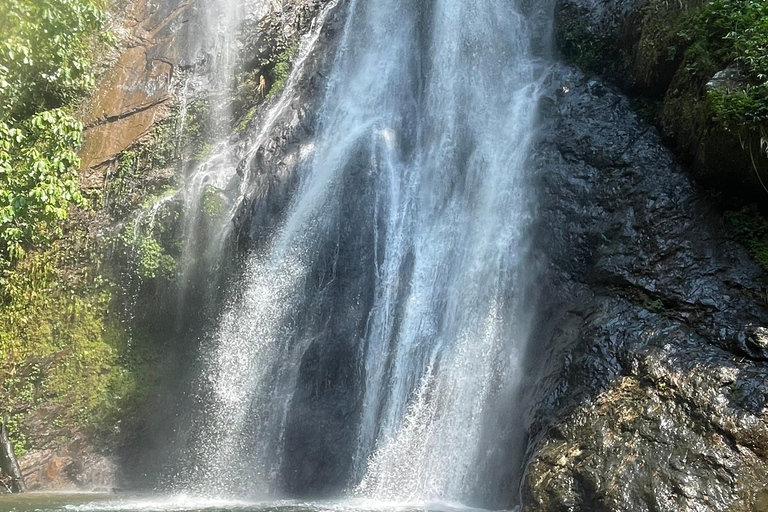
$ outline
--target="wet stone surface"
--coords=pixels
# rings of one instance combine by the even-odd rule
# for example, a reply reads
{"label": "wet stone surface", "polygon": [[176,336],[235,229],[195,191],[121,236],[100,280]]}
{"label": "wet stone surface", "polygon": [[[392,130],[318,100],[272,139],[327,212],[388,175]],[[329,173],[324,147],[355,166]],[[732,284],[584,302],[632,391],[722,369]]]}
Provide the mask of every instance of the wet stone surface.
{"label": "wet stone surface", "polygon": [[559,68],[552,77],[551,95],[543,101],[545,124],[535,157],[540,183],[540,228],[537,251],[547,256],[548,294],[558,306],[543,312],[536,346],[550,347],[535,355],[543,383],[536,397],[522,493],[525,511],[746,511],[766,509],[768,473],[768,347],[764,341],[768,317],[764,303],[765,278],[743,249],[725,237],[718,217],[651,128],[634,116],[626,99],[612,89],[569,68]]}

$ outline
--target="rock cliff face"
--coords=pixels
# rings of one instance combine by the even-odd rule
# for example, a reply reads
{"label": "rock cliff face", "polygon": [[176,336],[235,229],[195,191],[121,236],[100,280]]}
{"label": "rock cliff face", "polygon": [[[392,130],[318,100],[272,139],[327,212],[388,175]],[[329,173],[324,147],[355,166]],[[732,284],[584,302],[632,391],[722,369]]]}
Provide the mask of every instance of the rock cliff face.
{"label": "rock cliff face", "polygon": [[540,251],[549,259],[551,303],[557,304],[543,321],[541,346],[549,347],[535,355],[544,371],[545,392],[536,397],[522,494],[525,511],[756,511],[768,508],[768,313],[765,308],[765,280],[742,248],[724,238],[717,215],[661,143],[656,131],[633,115],[628,100],[609,87],[568,68],[556,72],[553,87],[563,84],[545,103],[545,126],[535,157],[540,169],[541,216]]}
{"label": "rock cliff face", "polygon": [[[152,365],[162,368],[147,385],[150,393],[139,412],[117,425],[106,425],[125,446],[95,438],[87,428],[51,429],[57,409],[41,406],[38,414],[25,417],[23,428],[33,440],[33,448],[19,459],[30,489],[102,489],[142,482],[136,475],[145,475],[148,458],[155,462],[177,426],[173,419],[188,381],[185,366],[192,366],[195,333],[177,328],[188,317],[179,306],[182,287],[189,285],[187,311],[200,306],[202,293],[220,285],[210,274],[181,276],[180,238],[186,222],[192,223],[187,202],[194,192],[185,188],[190,175],[218,141],[230,147],[234,160],[243,159],[231,182],[234,189],[247,170],[255,175],[236,224],[236,236],[246,244],[261,234],[250,229],[252,217],[263,228],[278,215],[295,180],[292,174],[298,149],[297,142],[308,137],[317,94],[322,90],[322,68],[333,55],[322,38],[333,38],[335,22],[329,22],[315,53],[308,57],[296,94],[278,119],[271,119],[271,129],[254,161],[244,159],[250,141],[264,126],[266,116],[280,95],[269,93],[279,80],[275,68],[279,62],[286,74],[292,65],[288,49],[306,35],[326,1],[255,2],[255,9],[235,20],[231,37],[237,50],[229,77],[218,77],[214,61],[221,42],[219,33],[212,33],[212,18],[223,14],[215,9],[223,3],[204,0],[176,1],[131,0],[115,7],[112,30],[121,42],[111,55],[99,56],[105,69],[95,93],[80,108],[86,127],[80,183],[92,199],[93,211],[77,213],[72,221],[86,224],[84,245],[99,248],[91,257],[98,258],[100,269],[114,285],[119,309],[125,308],[127,326],[131,319],[136,352],[144,342],[152,343]],[[145,256],[165,258],[171,262],[167,273],[135,271]],[[229,112],[225,119],[213,120],[209,106],[216,100]],[[249,89],[260,76],[266,77],[266,91]],[[214,200],[233,191],[210,188]],[[234,247],[221,258],[237,262]],[[199,326],[203,315],[198,307],[193,328]],[[156,256],[141,249],[147,242]],[[200,231],[209,228],[203,219]],[[205,243],[203,234],[194,242]]]}
{"label": "rock cliff face", "polygon": [[76,439],[65,447],[57,450],[49,449],[35,450],[21,458],[20,463],[24,468],[23,472],[26,484],[30,490],[72,490],[76,489],[91,490],[111,490],[117,483],[117,465],[114,459],[95,452],[86,439]]}
{"label": "rock cliff face", "polygon": [[[156,2],[145,0],[132,0],[115,17],[114,30],[120,39],[119,47],[106,60],[111,60],[97,89],[83,107],[86,130],[80,154],[82,161],[81,183],[87,188],[101,189],[123,152],[150,138],[152,129],[172,115],[182,101],[189,103],[213,94],[228,94],[227,103],[238,103],[236,81],[242,87],[243,77],[232,76],[231,91],[215,90],[218,70],[212,65],[222,34],[210,33],[216,28],[210,18],[223,15],[205,0],[167,0]],[[267,75],[264,65],[272,66],[283,48],[279,44],[295,44],[309,29],[320,8],[327,2],[322,0],[299,0],[283,3],[254,2],[254,12],[248,12],[231,27],[238,40],[235,45],[241,54],[234,57],[234,72],[241,73],[256,70]],[[248,101],[255,104],[259,95],[254,89]],[[260,94],[262,101],[268,89]],[[267,86],[272,86],[270,77]]]}
{"label": "rock cliff face", "polygon": [[[547,270],[537,339],[531,352],[530,437],[520,498],[525,512],[596,511],[768,511],[768,316],[763,275],[742,249],[724,236],[719,216],[663,145],[659,135],[632,112],[628,100],[614,89],[563,66],[552,75],[551,94],[543,103],[541,136],[533,158],[537,170],[540,207],[536,249]],[[204,67],[205,50],[196,44],[203,11],[194,1],[164,1],[156,11],[146,1],[138,0],[127,11],[125,26],[129,34],[115,67],[94,97],[89,112],[82,178],[84,186],[99,189],[124,152],[148,136],[154,126],[170,116],[183,91],[183,82],[194,66]],[[344,20],[339,16],[329,23],[303,74],[295,95],[254,158],[244,158],[235,182],[249,172],[252,185],[242,205],[235,231],[249,243],[258,244],[262,227],[281,211],[296,181],[292,174],[302,141],[309,139],[335,32]],[[622,36],[634,41],[640,0],[563,2],[558,10],[559,37],[591,44],[594,52],[627,52]],[[251,68],[275,56],[270,41],[279,36],[290,41],[308,31],[324,0],[296,0],[253,21],[252,34],[242,40]],[[21,461],[39,481],[59,481],[62,466],[73,467],[68,483],[103,486],[113,471],[109,461],[80,464],[91,454],[42,453]],[[290,468],[313,474],[323,470],[322,460],[349,455],[291,453]],[[231,135],[236,155],[244,157],[246,143],[265,122],[263,110],[258,110],[242,135]],[[126,466],[140,474],[156,454],[140,453]],[[168,415],[149,419],[137,436],[158,431]],[[172,437],[169,432],[143,447],[149,453]],[[296,427],[288,435],[307,440],[307,433]],[[148,409],[162,410],[168,403],[158,399]],[[304,372],[308,381],[315,371],[309,361]],[[617,60],[626,71],[627,60]]]}
{"label": "rock cliff face", "polygon": [[116,33],[123,39],[115,55],[116,61],[111,65],[98,89],[90,99],[84,121],[87,128],[81,153],[83,169],[80,180],[86,188],[103,188],[107,165],[115,160],[118,155],[148,133],[151,127],[169,116],[184,70],[193,67],[200,49],[195,43],[204,40],[194,35],[202,31],[200,13],[195,9],[196,1],[172,0],[156,3],[143,0],[137,0],[128,4],[125,12],[118,16]]}
{"label": "rock cliff face", "polygon": [[[187,124],[197,123],[192,106],[216,102],[224,117],[210,110],[202,110],[202,120],[220,124],[195,142],[197,150],[184,149],[185,137],[160,143],[175,148],[170,160],[172,192],[159,201],[144,189],[140,200],[132,204],[144,203],[122,217],[137,225],[151,213],[156,225],[174,234],[175,239],[166,245],[184,246],[178,265],[170,279],[145,280],[140,284],[143,304],[139,306],[149,311],[140,321],[153,326],[160,332],[162,348],[159,349],[165,381],[144,404],[141,424],[124,451],[121,467],[124,471],[123,483],[129,486],[154,487],[158,480],[169,481],[179,466],[169,468],[163,464],[176,460],[177,465],[197,464],[188,448],[199,431],[186,422],[200,404],[190,391],[199,368],[198,352],[206,337],[207,322],[219,313],[221,291],[226,289],[230,276],[236,276],[241,257],[248,249],[256,250],[276,225],[297,183],[295,171],[300,160],[301,143],[311,138],[319,101],[324,91],[326,69],[332,63],[334,42],[344,18],[338,13],[342,3],[327,0],[297,0],[291,2],[255,2],[256,11],[236,26],[238,52],[230,83],[217,84],[211,66],[206,64],[211,48],[197,50],[195,69],[180,63],[166,102],[168,118],[159,117],[138,139],[128,142],[128,149],[103,163],[108,177],[131,152],[153,152],[158,145],[157,127],[171,120],[171,126],[178,126],[179,112],[187,105]],[[158,172],[152,161],[133,177],[139,190]],[[297,46],[316,27],[316,40],[307,54],[302,56],[300,70],[297,62]],[[210,164],[205,161],[211,154],[200,157],[190,154],[202,148],[216,151]],[[180,27],[182,43],[167,42],[171,49],[183,43],[193,28]],[[189,7],[189,16],[201,16],[206,10]],[[291,71],[292,88],[287,88],[287,73]],[[318,20],[319,13],[330,6],[323,20]],[[282,78],[277,73],[276,66],[285,66]],[[259,78],[265,81],[265,89],[258,90]]]}
{"label": "rock cliff face", "polygon": [[[120,40],[120,45],[109,54],[96,56],[96,65],[104,69],[101,84],[79,111],[86,126],[85,143],[80,152],[83,166],[80,173],[80,184],[92,201],[93,210],[75,211],[65,227],[68,237],[83,237],[68,246],[78,264],[71,272],[89,272],[88,262],[99,257],[107,233],[115,222],[101,200],[109,174],[117,165],[121,152],[147,138],[153,127],[169,117],[177,100],[179,81],[201,50],[195,43],[194,31],[199,29],[201,16],[195,2],[156,2],[138,0],[113,4],[112,29]],[[114,439],[121,439],[121,433],[106,442],[94,433],[94,426],[80,420],[74,426],[61,421],[62,410],[70,407],[65,400],[40,393],[29,406],[30,412],[22,417],[21,427],[31,441],[32,448],[18,458],[29,490],[109,489],[118,484],[118,460],[115,454]],[[57,365],[70,365],[60,351],[41,361],[32,360],[28,363],[45,371]],[[119,372],[125,369],[110,367],[94,367],[90,371]],[[164,175],[164,183],[172,180],[167,170],[153,170],[154,176]],[[119,432],[122,425],[103,425],[111,432]],[[51,326],[52,331],[78,328]],[[93,391],[82,385],[85,396]],[[131,419],[123,418],[120,423],[130,423]]]}
{"label": "rock cliff face", "polygon": [[[561,70],[555,79],[567,88],[551,96],[544,113],[548,120],[536,158],[541,165],[542,251],[551,257],[551,297],[561,304],[545,322],[548,351],[538,353],[549,382],[548,391],[537,396],[522,495],[526,510],[643,511],[768,511],[768,451],[768,350],[765,278],[743,250],[725,236],[721,215],[663,145],[657,132],[634,115],[627,99],[611,87],[571,70]],[[652,44],[665,37],[683,8],[673,3],[649,2],[559,0],[556,7],[557,43],[564,56],[631,92],[663,99],[660,124],[684,156],[693,158],[696,176],[711,185],[712,172],[741,168],[743,154],[723,137],[686,117],[681,109],[695,110],[700,99],[684,88],[681,53],[662,57]]]}
{"label": "rock cliff face", "polygon": [[603,2],[592,0],[558,0],[555,10],[555,32],[556,46],[564,57],[592,70],[606,75],[624,87],[632,89],[639,87],[636,69],[638,46],[642,33],[643,9],[649,5],[650,0],[615,0]]}

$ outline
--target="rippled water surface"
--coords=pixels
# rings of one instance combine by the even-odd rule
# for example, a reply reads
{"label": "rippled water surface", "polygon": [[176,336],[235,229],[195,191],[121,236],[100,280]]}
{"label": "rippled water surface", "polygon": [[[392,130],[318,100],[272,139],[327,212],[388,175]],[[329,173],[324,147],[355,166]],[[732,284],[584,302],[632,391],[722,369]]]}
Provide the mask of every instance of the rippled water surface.
{"label": "rippled water surface", "polygon": [[184,495],[167,496],[125,495],[90,493],[29,493],[22,495],[10,495],[0,496],[0,512],[196,512],[250,511],[255,512],[487,512],[480,509],[469,508],[459,504],[439,502],[423,503],[386,503],[369,500],[320,501],[306,502],[291,500],[259,502],[261,501],[200,497]]}

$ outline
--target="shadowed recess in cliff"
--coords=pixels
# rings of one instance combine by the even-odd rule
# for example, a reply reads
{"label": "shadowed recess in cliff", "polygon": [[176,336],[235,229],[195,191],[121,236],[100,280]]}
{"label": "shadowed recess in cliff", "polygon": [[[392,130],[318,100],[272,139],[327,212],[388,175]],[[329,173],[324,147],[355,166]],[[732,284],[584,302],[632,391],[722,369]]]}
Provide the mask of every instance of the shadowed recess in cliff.
{"label": "shadowed recess in cliff", "polygon": [[204,389],[193,460],[183,479],[196,491],[259,497],[281,492],[316,495],[342,491],[377,500],[416,502],[446,500],[488,506],[508,506],[524,430],[515,407],[531,315],[526,297],[537,272],[529,262],[527,234],[534,205],[526,164],[547,60],[539,53],[549,29],[549,5],[530,6],[504,0],[469,2],[459,0],[349,0],[346,22],[310,149],[298,169],[299,183],[284,217],[271,239],[251,254],[202,360]]}

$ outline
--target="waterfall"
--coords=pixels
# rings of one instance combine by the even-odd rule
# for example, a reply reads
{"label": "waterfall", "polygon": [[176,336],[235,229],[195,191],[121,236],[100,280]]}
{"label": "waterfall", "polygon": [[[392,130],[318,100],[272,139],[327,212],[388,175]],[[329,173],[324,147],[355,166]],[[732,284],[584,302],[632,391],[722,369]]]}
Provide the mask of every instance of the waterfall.
{"label": "waterfall", "polygon": [[532,7],[513,0],[350,0],[314,136],[297,169],[300,182],[280,224],[267,243],[252,252],[220,318],[203,363],[205,416],[195,449],[199,452],[192,479],[203,490],[262,496],[303,485],[321,488],[324,478],[355,496],[390,501],[445,500],[488,504],[510,470],[500,466],[522,434],[517,403],[530,324],[527,297],[536,275],[528,253],[528,233],[535,204],[526,163],[535,128],[537,104],[547,65],[540,48],[548,32],[548,1]]}

